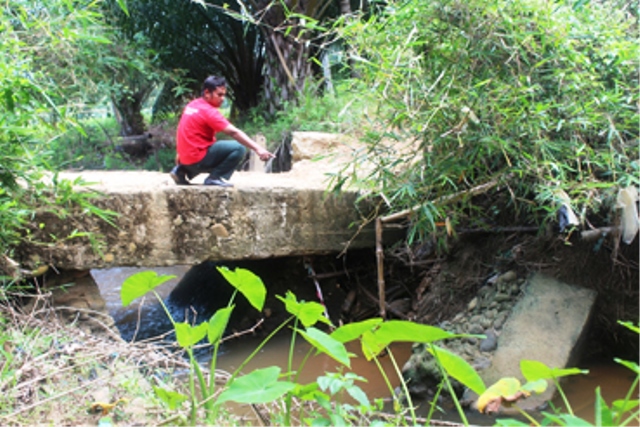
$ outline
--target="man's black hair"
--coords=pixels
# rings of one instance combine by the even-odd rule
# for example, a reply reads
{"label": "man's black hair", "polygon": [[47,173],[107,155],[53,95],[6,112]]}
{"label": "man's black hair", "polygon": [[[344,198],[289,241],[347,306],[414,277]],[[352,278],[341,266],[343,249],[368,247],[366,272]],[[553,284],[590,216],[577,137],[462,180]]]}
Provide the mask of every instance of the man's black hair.
{"label": "man's black hair", "polygon": [[205,90],[212,91],[219,87],[224,86],[226,86],[226,81],[224,77],[212,76],[208,76],[205,80],[203,84],[203,88],[202,92],[204,93]]}

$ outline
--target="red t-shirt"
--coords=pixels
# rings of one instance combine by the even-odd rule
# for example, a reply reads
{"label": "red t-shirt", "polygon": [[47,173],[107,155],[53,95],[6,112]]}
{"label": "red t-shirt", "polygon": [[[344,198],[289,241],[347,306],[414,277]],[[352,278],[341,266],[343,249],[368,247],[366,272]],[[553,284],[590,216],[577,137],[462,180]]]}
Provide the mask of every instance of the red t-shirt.
{"label": "red t-shirt", "polygon": [[216,133],[222,131],[230,125],[229,121],[220,113],[218,109],[210,105],[203,98],[199,98],[188,103],[183,112],[178,125],[177,134],[177,151],[179,158],[181,164],[190,165],[198,162],[203,159],[206,154],[209,147],[215,143],[215,137]]}

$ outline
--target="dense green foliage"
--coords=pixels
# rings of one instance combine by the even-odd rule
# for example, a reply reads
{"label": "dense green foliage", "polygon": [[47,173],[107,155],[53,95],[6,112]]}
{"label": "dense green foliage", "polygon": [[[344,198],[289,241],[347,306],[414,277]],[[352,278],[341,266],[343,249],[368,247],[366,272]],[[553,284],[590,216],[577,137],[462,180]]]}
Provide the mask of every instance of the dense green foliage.
{"label": "dense green foliage", "polygon": [[[386,12],[376,19],[353,21],[341,33],[359,55],[360,80],[375,91],[380,101],[367,137],[368,146],[354,162],[373,166],[374,170],[347,171],[335,179],[338,188],[348,179],[382,196],[390,212],[416,207],[412,237],[427,235],[435,229],[437,222],[448,218],[450,223],[483,226],[495,224],[500,210],[508,208],[521,224],[540,223],[554,213],[557,190],[568,192],[575,211],[585,215],[611,205],[617,188],[638,184],[638,54],[637,21],[624,9],[611,7],[605,2],[581,2],[456,0],[388,2]],[[446,205],[447,197],[487,183],[495,183],[494,202],[502,196],[501,206],[492,209],[467,196],[460,205]]]}
{"label": "dense green foliage", "polygon": [[0,177],[0,248],[3,271],[17,274],[16,266],[11,264],[12,249],[21,242],[30,241],[30,229],[40,225],[29,222],[35,210],[47,210],[62,218],[75,208],[107,218],[110,214],[91,206],[92,193],[76,193],[73,188],[74,184],[57,178],[50,163],[50,144],[68,129],[80,129],[73,118],[84,112],[87,103],[91,104],[111,93],[106,75],[112,74],[116,63],[124,63],[110,46],[110,31],[104,24],[95,2],[82,3],[53,0],[30,2],[14,0],[2,4],[0,11],[0,54],[2,59],[0,67]]}
{"label": "dense green foliage", "polygon": [[[3,4],[0,16],[0,29],[3,35],[0,39],[0,118],[0,227],[0,250],[5,254],[9,246],[20,242],[20,232],[28,221],[35,202],[41,199],[42,185],[40,181],[45,166],[43,128],[62,124],[67,110],[57,102],[73,93],[72,74],[65,77],[69,90],[65,92],[54,81],[54,76],[62,77],[58,68],[75,54],[78,41],[82,42],[83,34],[78,31],[84,26],[91,30],[94,17],[91,9],[68,10],[61,4],[55,5],[54,11],[24,2],[11,2]],[[66,13],[68,19],[63,19],[62,12]]]}
{"label": "dense green foliage", "polygon": [[[241,293],[257,311],[262,311],[268,291],[261,279],[249,270],[218,267],[222,275],[236,289],[227,306],[219,310],[208,320],[196,325],[175,321],[155,288],[174,276],[159,276],[153,271],[138,272],[126,279],[121,288],[122,305],[126,306],[148,293],[154,294],[172,323],[178,345],[188,354],[191,364],[187,386],[180,391],[168,389],[159,385],[153,389],[170,411],[184,414],[184,403],[189,402],[188,417],[191,425],[219,424],[221,410],[230,402],[241,404],[270,404],[269,425],[430,425],[440,393],[445,389],[453,400],[462,425],[470,425],[452,386],[452,380],[457,381],[478,395],[477,406],[481,413],[497,413],[501,405],[511,404],[530,424],[512,419],[498,419],[497,425],[513,426],[534,425],[592,425],[575,415],[559,382],[562,377],[589,373],[577,368],[555,368],[538,361],[521,360],[520,367],[525,384],[512,377],[502,378],[488,387],[473,367],[462,357],[438,345],[439,341],[483,336],[452,333],[440,328],[407,321],[373,318],[335,327],[325,315],[325,306],[313,301],[301,301],[289,290],[285,296],[277,296],[290,316],[261,342],[225,381],[216,381],[215,374],[218,352],[233,309],[236,295]],[[398,377],[403,378],[389,345],[398,342],[417,342],[425,344],[435,359],[442,376],[427,417],[418,421],[405,381],[401,380],[405,402],[394,391],[378,360],[384,351],[392,361]],[[371,403],[367,395],[355,382],[365,380],[352,372],[351,361],[358,356],[348,351],[345,344],[354,341],[360,344],[363,356],[369,361],[375,361],[393,396],[395,413],[382,416],[381,402]],[[616,359],[636,376],[625,397],[608,405],[596,389],[595,425],[631,425],[639,415],[639,401],[632,396],[640,378],[637,362]],[[246,373],[242,370],[284,326],[291,323],[291,346],[286,369],[276,366],[262,367]],[[567,413],[555,408],[542,412],[542,422],[518,407],[517,402],[534,393],[543,393],[552,382],[562,397]],[[297,377],[313,353],[322,353],[339,363],[337,372],[320,372],[315,381],[303,385]],[[209,372],[205,371],[194,355],[195,346],[203,342],[213,349]],[[299,366],[293,366],[293,348],[297,337],[301,337],[311,346]],[[638,327],[632,323],[620,322],[627,328],[638,333]],[[347,393],[353,403],[349,403],[343,398]]]}
{"label": "dense green foliage", "polygon": [[[212,74],[222,75],[226,77],[236,109],[243,112],[258,105],[263,80],[264,44],[258,28],[231,16],[230,12],[241,13],[242,2],[235,1],[229,2],[215,1],[206,6],[202,3],[189,0],[166,1],[140,0],[128,1],[127,14],[117,6],[116,0],[105,2],[108,19],[131,39],[138,37],[144,38],[158,53],[158,68],[171,72],[177,69],[185,70],[184,82],[190,93],[198,93],[205,78]],[[166,81],[154,107],[154,115],[179,112],[183,105],[183,90],[176,90],[176,82]]]}

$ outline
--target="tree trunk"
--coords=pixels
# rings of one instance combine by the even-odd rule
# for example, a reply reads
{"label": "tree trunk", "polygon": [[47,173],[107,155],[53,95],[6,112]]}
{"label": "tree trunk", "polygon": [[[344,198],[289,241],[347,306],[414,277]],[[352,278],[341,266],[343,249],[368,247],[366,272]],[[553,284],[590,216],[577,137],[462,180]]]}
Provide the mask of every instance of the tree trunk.
{"label": "tree trunk", "polygon": [[116,118],[120,126],[120,136],[129,136],[140,135],[144,133],[146,128],[142,111],[143,104],[150,93],[150,89],[141,89],[132,94],[126,93],[112,96],[112,103],[116,114]]}
{"label": "tree trunk", "polygon": [[309,60],[309,49],[303,44],[298,42],[291,37],[286,36],[278,32],[271,32],[267,36],[265,70],[266,77],[264,88],[265,99],[267,103],[268,114],[272,115],[288,103],[296,103],[305,86],[307,79],[312,75]]}
{"label": "tree trunk", "polygon": [[131,136],[143,134],[145,129],[144,119],[141,110],[141,106],[138,100],[125,96],[112,99],[116,113],[116,118],[120,126],[120,136]]}
{"label": "tree trunk", "polygon": [[[256,16],[266,24],[261,26],[265,40],[265,66],[264,99],[267,104],[267,115],[272,115],[288,103],[296,103],[308,80],[312,75],[312,70],[310,64],[310,44],[307,36],[311,32],[305,32],[299,16],[309,16],[315,18],[321,5],[329,0],[306,2],[287,0],[280,2],[273,2],[269,0],[261,0],[257,2],[260,7]],[[282,2],[286,8],[290,12],[285,12]]]}
{"label": "tree trunk", "polygon": [[[345,50],[347,55],[347,63],[349,68],[350,74],[352,78],[358,78],[360,77],[355,67],[355,62],[349,50],[350,50],[349,46],[345,46]],[[346,17],[352,14],[351,4],[350,0],[340,0],[340,13]]]}

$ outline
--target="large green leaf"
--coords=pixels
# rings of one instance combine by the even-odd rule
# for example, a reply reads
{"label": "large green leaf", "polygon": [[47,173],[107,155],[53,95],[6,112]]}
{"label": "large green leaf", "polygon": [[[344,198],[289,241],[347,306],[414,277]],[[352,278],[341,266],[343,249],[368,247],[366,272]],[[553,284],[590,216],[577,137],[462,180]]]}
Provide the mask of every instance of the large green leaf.
{"label": "large green leaf", "polygon": [[219,340],[220,340],[226,328],[231,314],[234,308],[233,304],[232,306],[223,308],[218,310],[211,318],[208,323],[208,334],[207,334],[209,343],[213,344]]}
{"label": "large green leaf", "polygon": [[547,421],[551,421],[552,425],[562,426],[581,427],[593,427],[593,425],[587,421],[574,415],[568,414],[559,414],[559,415],[543,412]]}
{"label": "large green leaf", "polygon": [[319,398],[323,398],[329,401],[329,396],[321,391],[317,382],[313,382],[305,385],[296,384],[296,387],[292,390],[292,394],[302,400],[310,401],[315,400]]}
{"label": "large green leaf", "polygon": [[295,330],[302,335],[307,341],[317,349],[333,358],[333,359],[350,368],[350,360],[349,355],[344,344],[333,338],[329,335],[318,329],[313,327],[309,327],[304,331],[299,329]]}
{"label": "large green leaf", "polygon": [[128,277],[123,283],[121,290],[121,298],[123,306],[127,306],[135,299],[144,295],[163,283],[176,277],[173,275],[163,275],[159,276],[155,271],[143,271]]}
{"label": "large green leaf", "polygon": [[597,387],[595,392],[596,396],[594,404],[595,421],[595,425],[600,426],[614,426],[613,417],[611,410],[607,405],[601,395],[600,387]]}
{"label": "large green leaf", "polygon": [[525,360],[521,360],[520,365],[521,371],[523,375],[527,380],[532,382],[541,379],[547,379],[560,378],[566,376],[580,374],[587,374],[589,370],[583,370],[576,368],[569,368],[565,369],[551,368],[539,361]]}
{"label": "large green leaf", "polygon": [[627,400],[621,399],[613,402],[612,407],[616,413],[621,414],[634,410],[640,406],[640,401],[636,399],[634,400]]}
{"label": "large green leaf", "polygon": [[378,328],[370,331],[365,331],[362,335],[362,348],[365,359],[370,360],[378,354],[391,343],[398,342],[408,342],[429,343],[444,339],[467,336],[473,335],[460,335],[451,333],[439,328],[432,326],[414,323],[409,321],[404,321],[392,320],[380,324]]}
{"label": "large green leaf", "polygon": [[344,343],[352,341],[361,337],[364,332],[370,331],[383,322],[383,319],[379,318],[374,318],[347,324],[339,327],[331,333],[332,338]]}
{"label": "large green leaf", "polygon": [[225,279],[243,295],[256,310],[261,311],[263,308],[266,297],[266,288],[262,280],[256,275],[247,269],[237,268],[233,271],[225,267],[217,267],[218,271],[222,274]]}
{"label": "large green leaf", "polygon": [[191,347],[197,343],[201,340],[207,335],[208,327],[208,323],[202,323],[196,326],[193,326],[185,322],[181,322],[174,325],[177,340],[180,346],[185,349]]}
{"label": "large green leaf", "polygon": [[238,378],[222,393],[216,401],[216,406],[228,401],[232,401],[240,403],[253,404],[268,403],[273,401],[295,388],[295,383],[284,381],[277,381],[280,374],[280,368],[275,365],[270,367],[256,370],[248,374]]}
{"label": "large green leaf", "polygon": [[316,302],[298,302],[296,296],[290,291],[288,291],[285,298],[278,295],[277,298],[284,302],[287,311],[298,318],[305,328],[312,326],[319,321],[329,325],[332,323],[324,316],[325,308],[324,306]]}
{"label": "large green leaf", "polygon": [[618,358],[614,358],[614,361],[626,367],[632,371],[637,375],[640,375],[640,368],[638,364],[636,362],[623,360]]}
{"label": "large green leaf", "polygon": [[434,345],[430,348],[428,350],[432,355],[437,356],[437,359],[448,374],[470,389],[477,394],[480,395],[487,389],[483,381],[476,371],[466,360],[444,348],[438,347]]}

